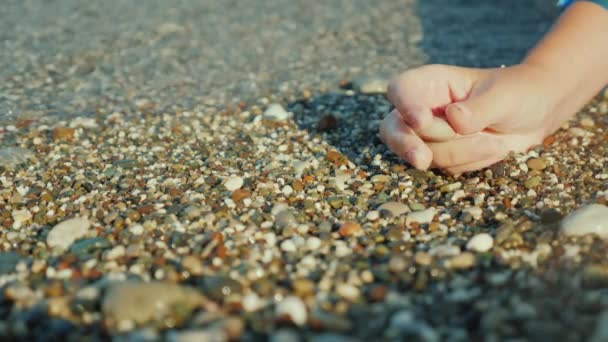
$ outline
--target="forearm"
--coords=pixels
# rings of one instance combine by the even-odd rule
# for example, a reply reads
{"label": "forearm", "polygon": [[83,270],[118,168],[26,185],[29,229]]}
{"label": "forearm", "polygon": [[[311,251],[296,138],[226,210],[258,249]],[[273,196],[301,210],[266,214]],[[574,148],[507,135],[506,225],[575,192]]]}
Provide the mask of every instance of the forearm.
{"label": "forearm", "polygon": [[564,100],[558,104],[555,113],[557,126],[569,116],[578,110],[608,83],[608,10],[597,4],[585,1],[581,1],[570,6],[557,22],[552,29],[538,45],[530,51],[523,63],[535,66],[546,71],[553,81],[554,90],[564,95]]}

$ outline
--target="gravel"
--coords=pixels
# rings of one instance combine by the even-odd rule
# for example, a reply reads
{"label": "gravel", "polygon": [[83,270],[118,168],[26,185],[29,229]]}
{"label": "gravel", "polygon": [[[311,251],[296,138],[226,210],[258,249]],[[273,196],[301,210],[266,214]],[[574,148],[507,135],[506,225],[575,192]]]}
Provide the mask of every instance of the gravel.
{"label": "gravel", "polygon": [[[113,1],[101,4],[68,0],[57,2],[6,2],[0,11],[0,223],[0,338],[7,340],[300,340],[323,341],[378,340],[603,340],[602,314],[608,310],[606,258],[608,247],[601,237],[605,219],[580,214],[581,207],[602,213],[608,203],[606,138],[608,91],[597,96],[564,128],[524,154],[515,154],[487,169],[453,178],[438,171],[417,171],[394,156],[377,138],[378,123],[391,108],[379,84],[398,72],[429,61],[488,67],[514,63],[549,24],[532,3],[522,0],[510,2],[508,11],[496,3],[470,0],[387,1],[335,0],[313,5],[303,1],[271,0],[255,4],[205,1]],[[588,216],[584,224],[571,222]]]}

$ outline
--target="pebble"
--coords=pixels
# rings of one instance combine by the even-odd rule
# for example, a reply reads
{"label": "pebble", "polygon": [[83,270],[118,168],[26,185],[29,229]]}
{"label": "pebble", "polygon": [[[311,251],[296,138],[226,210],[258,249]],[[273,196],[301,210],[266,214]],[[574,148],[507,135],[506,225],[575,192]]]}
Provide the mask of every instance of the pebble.
{"label": "pebble", "polygon": [[356,286],[346,283],[341,283],[336,286],[336,293],[340,296],[352,302],[356,302],[359,299],[360,295],[360,291]]}
{"label": "pebble", "polygon": [[89,232],[90,223],[87,218],[76,217],[78,218],[73,218],[60,223],[53,227],[47,236],[47,244],[52,248],[58,248],[63,250],[68,249],[76,240],[85,236]]}
{"label": "pebble", "polygon": [[542,178],[539,176],[533,176],[526,180],[524,184],[526,188],[530,189],[533,188],[534,188],[540,185],[542,181]]}
{"label": "pebble", "polygon": [[426,322],[416,319],[414,313],[409,310],[401,310],[394,313],[389,322],[388,331],[390,337],[400,338],[402,340],[410,340],[430,342],[440,341],[439,334],[432,329]]}
{"label": "pebble", "polygon": [[464,252],[460,254],[453,257],[448,260],[447,265],[450,268],[460,270],[469,269],[474,265],[476,260],[475,255],[469,252]]}
{"label": "pebble", "polygon": [[279,229],[283,229],[291,227],[295,225],[297,225],[297,221],[295,217],[289,209],[285,209],[276,214],[276,224]]}
{"label": "pebble", "polygon": [[352,82],[353,88],[360,93],[369,95],[376,94],[383,94],[387,92],[388,84],[388,80],[384,78],[376,77],[364,76],[353,78]]}
{"label": "pebble", "polygon": [[356,236],[361,235],[363,234],[363,230],[361,226],[357,223],[351,222],[345,222],[339,229],[339,234],[343,237]]}
{"label": "pebble", "polygon": [[589,234],[595,234],[601,238],[608,238],[608,207],[600,204],[591,204],[580,208],[571,213],[561,221],[560,225],[562,233],[568,236],[579,236]]}
{"label": "pebble", "polygon": [[177,309],[189,311],[204,303],[204,298],[199,292],[194,289],[175,284],[157,282],[147,283],[125,282],[111,284],[103,300],[102,306],[102,310],[106,318],[112,320],[115,324],[119,325],[123,322],[132,322],[137,324],[141,324],[157,320],[172,314],[172,311]]}
{"label": "pebble", "polygon": [[25,208],[18,210],[14,210],[12,213],[13,222],[13,226],[15,229],[19,229],[21,227],[25,224],[30,222],[33,216],[29,210]]}
{"label": "pebble", "polygon": [[287,120],[292,117],[292,114],[284,109],[283,106],[277,103],[269,104],[263,115],[263,118],[267,120],[276,121],[283,121]]}
{"label": "pebble", "polygon": [[14,252],[2,252],[0,255],[0,275],[9,274],[15,272],[16,267],[19,262],[26,259],[26,258]]}
{"label": "pebble", "polygon": [[300,297],[304,297],[309,296],[314,294],[315,288],[315,283],[309,279],[301,278],[302,279],[298,279],[293,282],[292,286],[296,295]]}
{"label": "pebble", "polygon": [[546,163],[543,159],[537,158],[532,158],[528,160],[526,164],[530,169],[535,170],[541,171],[545,169],[547,167]]}
{"label": "pebble", "polygon": [[297,251],[297,248],[293,240],[291,239],[285,239],[280,245],[281,250],[288,253],[293,253]]}
{"label": "pebble", "polygon": [[463,213],[467,213],[471,215],[475,220],[477,220],[481,219],[483,212],[483,211],[481,208],[477,207],[468,207],[463,210]]}
{"label": "pebble", "polygon": [[238,176],[233,176],[235,177],[231,177],[224,183],[224,187],[229,191],[235,191],[241,188],[244,184],[244,180],[243,178]]}
{"label": "pebble", "polygon": [[311,250],[316,250],[321,247],[322,243],[322,240],[315,236],[312,236],[308,238],[306,243],[307,247]]}
{"label": "pebble", "polygon": [[301,326],[306,324],[308,317],[308,313],[306,307],[304,303],[299,297],[293,296],[288,296],[278,303],[276,307],[276,316],[280,318],[283,317],[287,317],[296,325]]}
{"label": "pebble", "polygon": [[8,170],[13,170],[19,165],[24,163],[29,160],[34,158],[34,154],[29,150],[19,147],[9,147],[5,148],[0,148],[0,166]]}
{"label": "pebble", "polygon": [[410,212],[407,217],[407,222],[427,223],[430,223],[433,219],[435,215],[435,208],[429,208],[427,209],[419,211],[411,212]]}
{"label": "pebble", "polygon": [[380,217],[380,213],[377,211],[375,210],[371,210],[373,211],[369,211],[366,215],[366,219],[370,221],[375,221],[379,219]]}
{"label": "pebble", "polygon": [[197,342],[201,341],[216,342],[225,342],[229,341],[228,335],[221,329],[217,327],[214,327],[206,329],[192,329],[180,331],[176,330],[169,331],[167,334],[167,341],[172,342]]}
{"label": "pebble", "polygon": [[405,204],[400,202],[390,201],[392,202],[387,202],[378,207],[377,211],[384,212],[388,212],[393,217],[397,217],[409,212],[410,208]]}
{"label": "pebble", "polygon": [[433,258],[429,253],[421,251],[419,251],[415,253],[414,258],[415,263],[422,266],[427,266],[431,264],[432,262],[432,258]]}
{"label": "pebble", "polygon": [[489,251],[493,246],[493,239],[491,235],[486,233],[481,233],[472,237],[468,242],[466,246],[468,250],[470,250],[481,253]]}

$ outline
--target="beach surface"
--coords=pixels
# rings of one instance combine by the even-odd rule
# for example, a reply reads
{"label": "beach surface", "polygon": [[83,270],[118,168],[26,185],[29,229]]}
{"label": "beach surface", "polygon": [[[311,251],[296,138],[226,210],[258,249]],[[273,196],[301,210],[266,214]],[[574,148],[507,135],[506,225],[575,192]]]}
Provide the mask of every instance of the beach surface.
{"label": "beach surface", "polygon": [[378,123],[391,108],[383,93],[388,77],[428,62],[483,67],[515,64],[549,27],[554,15],[541,2],[511,1],[508,6],[480,0],[385,0],[333,0],[316,3],[301,0],[231,1],[7,1],[0,7],[0,300],[0,338],[16,340],[235,341],[349,341],[378,340],[395,341],[608,340],[608,243],[608,92],[602,92],[562,129],[526,154],[516,154],[485,170],[452,178],[437,171],[419,172],[394,156],[377,138]]}

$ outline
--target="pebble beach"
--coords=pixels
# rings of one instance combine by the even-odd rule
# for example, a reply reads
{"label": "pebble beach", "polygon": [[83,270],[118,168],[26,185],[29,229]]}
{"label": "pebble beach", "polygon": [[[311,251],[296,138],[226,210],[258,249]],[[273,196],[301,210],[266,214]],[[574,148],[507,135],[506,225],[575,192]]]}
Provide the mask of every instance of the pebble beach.
{"label": "pebble beach", "polygon": [[[52,3],[9,1],[0,12],[0,197],[0,338],[8,340],[127,341],[397,341],[608,340],[608,90],[599,94],[572,120],[527,153],[515,154],[487,169],[458,176],[413,169],[390,152],[377,136],[379,122],[392,108],[384,94],[388,76],[429,61],[484,66],[514,63],[549,26],[551,18],[521,0],[514,1],[508,14],[494,4],[470,0],[446,1],[329,1],[319,6],[303,1],[268,0],[255,6],[229,2],[112,1],[88,4],[67,0]],[[448,22],[438,33],[431,30],[448,16],[467,19],[466,24]],[[509,33],[504,42],[487,44],[491,37]],[[485,48],[471,53],[472,41]],[[468,35],[469,26],[484,28]]]}

